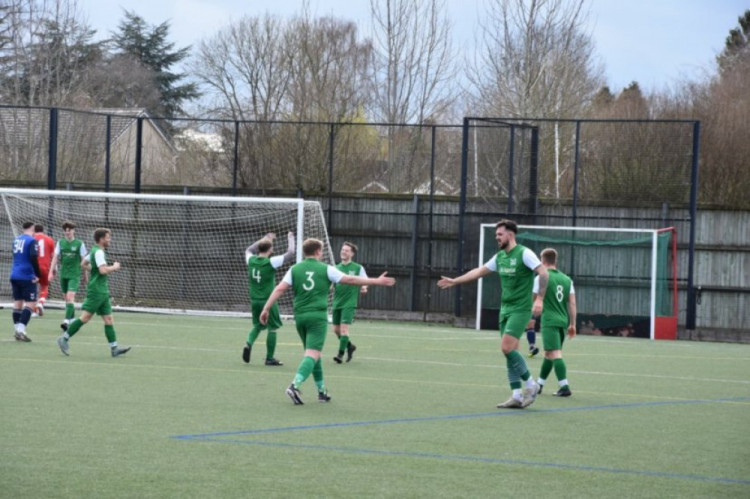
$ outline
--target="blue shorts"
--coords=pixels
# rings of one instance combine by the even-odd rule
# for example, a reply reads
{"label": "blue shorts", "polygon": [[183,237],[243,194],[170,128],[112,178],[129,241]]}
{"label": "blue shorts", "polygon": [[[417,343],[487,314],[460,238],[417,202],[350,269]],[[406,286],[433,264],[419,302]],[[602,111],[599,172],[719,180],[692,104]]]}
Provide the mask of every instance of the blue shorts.
{"label": "blue shorts", "polygon": [[14,301],[20,301],[33,302],[37,301],[37,284],[28,280],[19,280],[11,279],[12,293]]}

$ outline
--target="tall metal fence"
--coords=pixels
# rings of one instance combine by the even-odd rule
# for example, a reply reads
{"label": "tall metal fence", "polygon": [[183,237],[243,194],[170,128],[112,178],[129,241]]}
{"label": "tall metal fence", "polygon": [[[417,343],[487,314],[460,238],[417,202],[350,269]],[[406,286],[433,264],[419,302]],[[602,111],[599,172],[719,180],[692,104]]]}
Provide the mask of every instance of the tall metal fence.
{"label": "tall metal fence", "polygon": [[[695,327],[694,251],[700,126],[696,121],[598,120],[547,120],[467,117],[461,125],[254,121],[156,118],[140,110],[81,110],[0,106],[0,178],[4,185],[73,189],[221,193],[232,195],[302,196],[322,202],[334,246],[350,236],[368,240],[374,269],[397,266],[412,284],[393,307],[444,311],[446,296],[433,297],[434,282],[441,272],[460,272],[477,265],[478,225],[506,217],[530,224],[655,228],[666,224],[675,225],[680,235],[681,285],[687,294],[686,326]],[[455,294],[448,310],[457,315],[470,314],[471,288]],[[388,261],[388,242],[405,239],[408,243],[395,246],[411,255]]]}

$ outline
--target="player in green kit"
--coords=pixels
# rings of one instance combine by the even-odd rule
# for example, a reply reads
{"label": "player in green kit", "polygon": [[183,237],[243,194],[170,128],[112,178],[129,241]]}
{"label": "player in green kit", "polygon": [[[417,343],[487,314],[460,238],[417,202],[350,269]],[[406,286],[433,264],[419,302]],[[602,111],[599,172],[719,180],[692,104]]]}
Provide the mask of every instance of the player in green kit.
{"label": "player in green kit", "polygon": [[[347,354],[346,362],[350,362],[356,347],[349,339],[349,327],[353,321],[358,303],[358,295],[367,293],[367,286],[355,286],[339,283],[335,286],[332,308],[332,320],[334,332],[339,339],[339,347],[338,354],[332,359],[340,365],[345,351]],[[340,253],[341,261],[335,268],[348,275],[357,275],[364,278],[368,277],[363,266],[352,260],[358,249],[355,244],[347,241],[343,243]]]}
{"label": "player in green kit", "polygon": [[75,238],[75,223],[66,220],[62,225],[64,237],[57,242],[49,273],[49,281],[52,282],[57,271],[57,265],[59,261],[60,267],[59,273],[60,279],[60,286],[65,298],[65,319],[60,325],[64,332],[75,317],[75,296],[81,283],[85,283],[85,275],[82,271],[81,265],[87,253],[85,244],[80,240]]}
{"label": "player in green kit", "polygon": [[106,262],[108,257],[107,251],[111,242],[111,230],[104,228],[95,229],[94,236],[95,244],[84,263],[84,267],[90,267],[90,276],[87,288],[87,295],[82,305],[82,312],[79,318],[75,319],[70,323],[66,332],[58,338],[57,343],[64,355],[69,355],[69,340],[82,326],[90,321],[94,314],[102,316],[105,325],[104,329],[106,337],[110,346],[112,357],[117,357],[128,352],[130,347],[122,348],[118,347],[113,321],[112,310],[108,284],[108,276],[122,267],[117,261],[110,265]]}
{"label": "player in green kit", "polygon": [[[544,306],[541,318],[541,331],[545,353],[538,381],[540,386],[539,393],[541,393],[548,376],[553,369],[558,380],[559,390],[553,394],[556,396],[567,397],[572,394],[567,379],[567,368],[562,356],[562,347],[566,331],[571,340],[576,334],[576,317],[577,313],[575,293],[573,282],[570,277],[556,269],[557,251],[548,247],[541,252],[542,265],[547,269],[549,276],[548,286],[544,297]],[[535,280],[533,291],[535,299],[539,293],[537,280]]]}
{"label": "player in green kit", "polygon": [[340,283],[361,286],[370,285],[393,286],[396,281],[384,273],[376,278],[366,278],[344,274],[334,267],[320,261],[323,254],[323,243],[316,239],[306,239],[302,247],[304,260],[292,266],[274,290],[264,306],[260,317],[261,323],[267,324],[269,320],[270,310],[282,294],[291,288],[294,296],[294,314],[297,331],[304,348],[304,356],[298,367],[294,380],[285,391],[295,405],[302,405],[300,386],[312,373],[318,392],[318,401],[327,403],[331,398],[328,394],[325,386],[321,359],[321,354],[326,336],[328,324],[327,314],[328,296],[331,284]]}
{"label": "player in green kit", "polygon": [[[501,281],[501,299],[499,321],[501,337],[501,348],[506,360],[508,378],[512,392],[511,397],[505,402],[498,404],[497,408],[525,408],[533,403],[540,387],[530,374],[524,358],[518,351],[519,342],[532,315],[540,315],[543,308],[543,297],[547,287],[548,273],[533,251],[516,243],[517,224],[510,220],[502,220],[496,224],[496,239],[501,250],[483,265],[455,278],[442,277],[438,282],[440,289],[447,289],[455,285],[468,283],[493,273],[498,273]],[[534,272],[539,276],[539,296],[536,300],[532,298],[532,288],[534,280]],[[527,385],[522,390],[523,382]]]}
{"label": "player in green kit", "polygon": [[271,308],[267,325],[260,322],[260,314],[266,301],[275,287],[275,271],[284,265],[293,262],[295,258],[295,233],[288,232],[288,249],[284,255],[272,256],[275,234],[270,233],[247,248],[245,254],[246,262],[248,266],[249,290],[251,305],[253,327],[249,333],[242,354],[242,358],[245,363],[249,363],[253,344],[262,330],[268,329],[266,340],[266,353],[265,366],[279,366],[284,365],[274,357],[277,340],[277,329],[281,326],[281,322],[278,305]]}

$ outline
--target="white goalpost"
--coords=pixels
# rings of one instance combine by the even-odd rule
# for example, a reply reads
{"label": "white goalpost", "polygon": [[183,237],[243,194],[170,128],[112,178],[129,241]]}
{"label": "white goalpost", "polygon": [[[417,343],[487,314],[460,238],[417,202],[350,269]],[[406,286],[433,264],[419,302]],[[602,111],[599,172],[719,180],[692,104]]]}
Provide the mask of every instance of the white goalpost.
{"label": "white goalpost", "polygon": [[[11,243],[24,221],[43,224],[46,233],[57,241],[63,237],[61,226],[66,219],[76,224],[76,236],[89,248],[94,244],[93,233],[97,227],[112,229],[112,240],[108,259],[121,262],[122,268],[109,279],[114,310],[220,315],[249,316],[248,276],[244,253],[246,248],[269,232],[275,233],[274,254],[287,252],[287,232],[294,232],[296,237],[296,261],[302,260],[302,242],[309,237],[320,239],[324,244],[324,261],[333,265],[334,260],[322,210],[318,202],[291,198],[228,197],[14,189],[0,189],[0,211],[0,274],[9,276],[12,260]],[[50,286],[49,306],[63,305],[59,284],[56,280]],[[292,316],[291,296],[288,292],[279,302],[282,315]],[[10,285],[5,278],[0,284],[3,296],[10,298]],[[79,304],[86,293],[82,288],[76,298]],[[277,270],[278,282],[288,267]]]}
{"label": "white goalpost", "polygon": [[[674,229],[644,229],[518,225],[517,242],[533,250],[538,256],[543,248],[552,247],[558,251],[558,269],[570,276],[575,284],[578,313],[578,329],[588,333],[618,336],[640,336],[655,339],[676,339],[677,294],[675,265],[676,251]],[[492,314],[498,312],[500,299],[500,283],[497,277],[489,276],[478,281],[477,292],[476,329],[493,324]],[[498,252],[494,224],[481,224],[479,260],[480,266]]]}

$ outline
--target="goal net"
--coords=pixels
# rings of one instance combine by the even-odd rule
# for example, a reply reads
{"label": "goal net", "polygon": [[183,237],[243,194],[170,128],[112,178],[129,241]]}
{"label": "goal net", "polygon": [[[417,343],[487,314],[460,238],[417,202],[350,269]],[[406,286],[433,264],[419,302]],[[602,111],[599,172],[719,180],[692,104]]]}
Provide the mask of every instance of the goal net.
{"label": "goal net", "polygon": [[[558,251],[557,268],[571,277],[574,281],[577,309],[577,330],[584,334],[644,337],[654,339],[675,339],[677,324],[676,241],[674,228],[655,230],[571,227],[522,226],[518,227],[517,242],[531,249],[539,256],[543,249],[551,247]],[[497,329],[501,293],[499,277],[489,276],[478,281],[477,329]],[[482,224],[480,236],[480,266],[498,252],[494,224]]]}
{"label": "goal net", "polygon": [[[249,312],[248,274],[245,259],[245,248],[270,232],[275,233],[274,255],[287,251],[287,232],[294,232],[296,237],[296,260],[301,260],[303,239],[314,237],[324,242],[324,261],[333,264],[334,260],[320,203],[300,199],[162,195],[7,189],[0,189],[0,274],[9,276],[12,260],[11,243],[25,221],[43,224],[47,234],[57,240],[63,237],[61,225],[68,219],[76,224],[76,237],[84,242],[89,250],[92,246],[94,229],[102,227],[112,229],[112,242],[108,251],[110,262],[119,261],[123,267],[110,277],[110,290],[114,309],[171,313],[194,313],[247,316]],[[59,283],[57,279],[50,286],[49,305],[63,304]],[[292,293],[285,293],[279,303],[282,315],[292,315]],[[11,295],[9,280],[0,278],[0,286],[3,296]],[[277,271],[277,283],[286,272],[286,266]],[[76,300],[80,302],[86,292],[82,289]]]}

